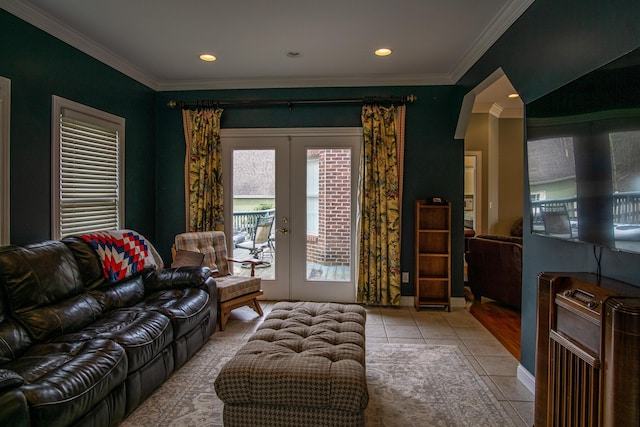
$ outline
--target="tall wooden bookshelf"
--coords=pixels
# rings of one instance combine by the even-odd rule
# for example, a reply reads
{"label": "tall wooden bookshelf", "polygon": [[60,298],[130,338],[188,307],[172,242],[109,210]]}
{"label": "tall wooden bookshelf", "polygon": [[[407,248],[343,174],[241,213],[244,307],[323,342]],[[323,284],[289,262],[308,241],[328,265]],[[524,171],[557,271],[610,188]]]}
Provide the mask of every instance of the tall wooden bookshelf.
{"label": "tall wooden bookshelf", "polygon": [[416,200],[415,205],[415,231],[416,235],[415,242],[416,271],[415,278],[415,306],[416,310],[426,306],[443,306],[450,312],[451,276],[451,205],[447,201],[440,204],[431,204],[425,200]]}

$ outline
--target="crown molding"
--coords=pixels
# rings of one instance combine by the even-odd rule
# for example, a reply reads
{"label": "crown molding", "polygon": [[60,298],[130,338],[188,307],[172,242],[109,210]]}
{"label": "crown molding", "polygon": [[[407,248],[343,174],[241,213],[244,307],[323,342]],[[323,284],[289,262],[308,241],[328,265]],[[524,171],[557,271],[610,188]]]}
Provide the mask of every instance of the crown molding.
{"label": "crown molding", "polygon": [[388,76],[369,76],[357,77],[349,76],[327,77],[318,76],[314,77],[267,78],[249,79],[219,79],[203,81],[168,81],[158,83],[156,90],[161,91],[196,90],[241,89],[282,88],[321,87],[351,87],[374,86],[418,86],[441,85],[450,85],[455,84],[449,76],[409,75],[390,75]]}
{"label": "crown molding", "polygon": [[524,108],[504,108],[500,116],[499,117],[500,119],[517,118],[523,118],[524,116]]}
{"label": "crown molding", "polygon": [[457,82],[486,52],[527,9],[535,0],[514,0],[507,3],[480,35],[459,62],[450,74],[453,81]]}
{"label": "crown molding", "polygon": [[512,118],[523,118],[524,114],[524,108],[515,108],[505,107],[497,103],[486,103],[474,102],[472,113],[489,114],[499,119]]}
{"label": "crown molding", "polygon": [[497,118],[500,118],[502,113],[504,109],[501,105],[497,103],[493,103],[490,108],[489,110],[489,114]]}
{"label": "crown molding", "polygon": [[473,113],[491,113],[492,110],[495,104],[494,102],[480,102],[476,101],[471,105],[473,105],[472,110]]}

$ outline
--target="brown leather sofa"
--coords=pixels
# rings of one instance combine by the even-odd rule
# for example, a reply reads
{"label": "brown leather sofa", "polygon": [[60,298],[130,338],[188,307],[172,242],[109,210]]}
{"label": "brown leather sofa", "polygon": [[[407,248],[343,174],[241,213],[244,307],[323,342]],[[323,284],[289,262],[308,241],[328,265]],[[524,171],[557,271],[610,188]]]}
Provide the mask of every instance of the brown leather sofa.
{"label": "brown leather sofa", "polygon": [[481,297],[487,297],[517,309],[521,309],[522,283],[522,237],[479,235],[468,240],[468,249],[465,256],[468,266],[468,278],[470,287],[476,301],[481,301]]}
{"label": "brown leather sofa", "polygon": [[215,329],[217,315],[217,290],[208,267],[188,267],[161,269],[147,269],[114,283],[105,278],[100,258],[90,243],[78,238],[67,238],[60,241],[49,241],[23,246],[7,246],[0,248],[0,426],[116,426],[145,399],[175,370],[195,354],[208,339]]}

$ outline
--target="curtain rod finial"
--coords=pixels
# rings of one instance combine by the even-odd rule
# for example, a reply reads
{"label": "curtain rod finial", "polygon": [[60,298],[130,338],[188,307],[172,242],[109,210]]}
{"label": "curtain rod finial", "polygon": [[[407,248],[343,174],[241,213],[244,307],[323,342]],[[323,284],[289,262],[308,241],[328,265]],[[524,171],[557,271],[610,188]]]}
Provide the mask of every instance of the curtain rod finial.
{"label": "curtain rod finial", "polygon": [[171,108],[175,108],[177,106],[177,102],[175,100],[172,100],[168,101],[167,105]]}
{"label": "curtain rod finial", "polygon": [[406,100],[411,103],[416,101],[418,99],[416,95],[411,94],[407,96]]}

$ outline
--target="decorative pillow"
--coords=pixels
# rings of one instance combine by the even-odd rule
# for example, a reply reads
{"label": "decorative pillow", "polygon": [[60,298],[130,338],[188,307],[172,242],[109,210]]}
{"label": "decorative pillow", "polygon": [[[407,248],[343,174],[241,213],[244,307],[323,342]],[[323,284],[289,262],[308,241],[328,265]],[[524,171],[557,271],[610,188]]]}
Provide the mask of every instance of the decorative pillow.
{"label": "decorative pillow", "polygon": [[105,277],[112,283],[114,283],[140,272],[147,268],[159,268],[154,256],[155,250],[149,242],[140,234],[131,230],[111,230],[107,231],[100,231],[84,234],[79,237],[91,244],[96,251],[101,260]]}
{"label": "decorative pillow", "polygon": [[171,265],[172,268],[182,267],[189,266],[201,266],[205,256],[203,253],[177,249],[175,257]]}

